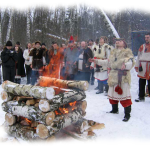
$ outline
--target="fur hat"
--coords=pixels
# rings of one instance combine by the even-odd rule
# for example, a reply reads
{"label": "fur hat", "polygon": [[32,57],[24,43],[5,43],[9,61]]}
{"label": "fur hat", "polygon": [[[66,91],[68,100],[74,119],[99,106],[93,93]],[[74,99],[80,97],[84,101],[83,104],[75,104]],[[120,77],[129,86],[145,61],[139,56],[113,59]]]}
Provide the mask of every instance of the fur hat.
{"label": "fur hat", "polygon": [[43,45],[46,46],[46,44],[44,43],[42,43],[41,46]]}
{"label": "fur hat", "polygon": [[36,41],[35,44],[35,46],[38,42],[41,46],[41,42],[40,41]]}
{"label": "fur hat", "polygon": [[126,42],[124,38],[116,38],[115,41],[123,41],[124,45],[125,50],[127,47],[128,47]]}
{"label": "fur hat", "polygon": [[11,41],[7,41],[6,46],[12,46],[12,42]]}
{"label": "fur hat", "polygon": [[20,45],[20,42],[18,41],[17,40],[16,45]]}

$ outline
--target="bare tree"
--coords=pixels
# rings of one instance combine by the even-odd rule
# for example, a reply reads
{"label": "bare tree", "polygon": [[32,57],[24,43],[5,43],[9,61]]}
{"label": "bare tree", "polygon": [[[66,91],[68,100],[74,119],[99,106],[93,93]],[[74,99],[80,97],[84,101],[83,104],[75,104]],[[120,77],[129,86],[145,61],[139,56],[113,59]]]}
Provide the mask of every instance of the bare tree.
{"label": "bare tree", "polygon": [[8,26],[6,37],[6,41],[10,40],[10,34],[12,25],[12,21],[13,13],[12,9],[7,10],[9,11],[9,17],[10,15]]}

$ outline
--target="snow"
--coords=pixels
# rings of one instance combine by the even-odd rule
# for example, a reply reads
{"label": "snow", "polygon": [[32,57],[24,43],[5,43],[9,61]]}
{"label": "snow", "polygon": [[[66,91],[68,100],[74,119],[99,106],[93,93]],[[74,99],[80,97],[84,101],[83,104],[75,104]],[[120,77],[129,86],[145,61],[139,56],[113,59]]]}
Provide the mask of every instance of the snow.
{"label": "snow", "polygon": [[[132,108],[131,117],[129,121],[127,122],[123,122],[122,120],[124,116],[124,108],[119,103],[119,114],[115,114],[105,113],[112,109],[108,99],[106,98],[108,97],[101,94],[95,94],[96,91],[94,89],[97,85],[97,81],[95,81],[95,85],[90,85],[88,90],[86,92],[87,98],[86,96],[87,105],[86,114],[85,118],[93,120],[100,123],[104,123],[105,124],[105,128],[100,130],[95,130],[96,136],[97,136],[96,140],[94,140],[93,148],[94,150],[95,144],[99,144],[97,146],[105,148],[117,149],[120,148],[124,149],[125,147],[129,149],[137,147],[138,148],[146,149],[146,145],[150,139],[150,116],[149,118],[150,112],[150,98],[146,97],[145,102],[140,102],[138,103],[134,101],[138,96],[138,80],[137,74],[133,68],[131,71],[132,82],[131,83],[131,87],[132,103],[133,101]],[[0,124],[1,126],[4,122],[5,118],[5,112],[1,110],[3,109],[0,106]],[[5,137],[11,139],[4,131],[2,127],[0,127],[0,139]],[[23,143],[26,142],[20,139],[19,139],[19,142]],[[26,83],[25,79],[22,79],[22,83]],[[2,90],[2,89],[1,85],[0,88],[0,94]],[[86,145],[87,147],[89,143],[87,141]],[[2,103],[2,101],[0,98],[0,103]],[[134,145],[131,148],[130,145]]]}

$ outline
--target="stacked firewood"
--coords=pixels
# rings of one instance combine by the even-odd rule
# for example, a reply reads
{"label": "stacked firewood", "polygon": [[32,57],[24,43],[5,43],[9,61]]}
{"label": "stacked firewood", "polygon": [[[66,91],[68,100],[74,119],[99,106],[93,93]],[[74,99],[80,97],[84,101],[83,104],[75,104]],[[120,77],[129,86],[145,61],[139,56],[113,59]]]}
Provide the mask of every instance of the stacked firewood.
{"label": "stacked firewood", "polygon": [[[42,139],[46,140],[53,139],[58,132],[62,130],[67,132],[69,126],[71,132],[72,131],[80,134],[86,131],[91,136],[93,132],[89,130],[95,123],[92,122],[83,118],[86,114],[85,109],[86,111],[87,103],[85,99],[86,97],[83,86],[87,86],[87,82],[79,82],[73,81],[72,89],[67,89],[67,85],[66,83],[64,89],[60,88],[63,82],[59,82],[59,87],[56,87],[58,83],[55,85],[51,83],[51,87],[47,87],[27,85],[18,84],[8,81],[4,81],[2,85],[3,89],[4,89],[1,94],[1,98],[5,101],[2,104],[2,108],[6,113],[4,126],[7,133],[15,137],[20,137],[27,140]],[[77,87],[77,83],[79,87],[82,87],[82,90]],[[102,129],[104,126],[104,124],[101,124]],[[43,77],[40,78],[43,79]]]}

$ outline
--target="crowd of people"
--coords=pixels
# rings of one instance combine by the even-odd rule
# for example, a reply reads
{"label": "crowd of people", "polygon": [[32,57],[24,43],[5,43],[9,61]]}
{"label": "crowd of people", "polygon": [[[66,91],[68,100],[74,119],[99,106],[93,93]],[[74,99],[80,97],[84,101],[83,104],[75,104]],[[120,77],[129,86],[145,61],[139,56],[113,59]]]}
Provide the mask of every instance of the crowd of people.
{"label": "crowd of people", "polygon": [[134,101],[139,102],[145,100],[145,89],[146,79],[148,82],[148,89],[150,92],[150,63],[149,59],[150,49],[150,35],[148,32],[145,36],[146,43],[141,46],[139,50],[138,57],[135,65],[134,57],[132,51],[127,46],[127,44],[124,39],[121,38],[115,39],[114,45],[108,45],[108,39],[106,36],[102,36],[94,42],[91,38],[87,41],[75,42],[72,36],[67,44],[63,42],[60,47],[57,42],[52,42],[50,49],[47,48],[45,43],[41,43],[39,40],[34,43],[28,43],[27,48],[23,51],[20,45],[20,42],[16,42],[15,46],[14,48],[11,41],[7,41],[7,42],[1,53],[1,61],[3,73],[3,81],[8,80],[17,83],[21,84],[21,78],[27,76],[27,84],[35,85],[40,75],[64,79],[67,80],[83,80],[88,82],[92,85],[97,84],[96,90],[96,94],[104,93],[104,95],[108,96],[110,104],[112,105],[112,110],[107,113],[118,113],[118,103],[119,101],[124,108],[125,115],[123,119],[125,122],[130,119],[131,107],[132,104],[130,90],[131,77],[130,70],[135,66],[136,71],[138,72],[139,80],[139,98]]}

